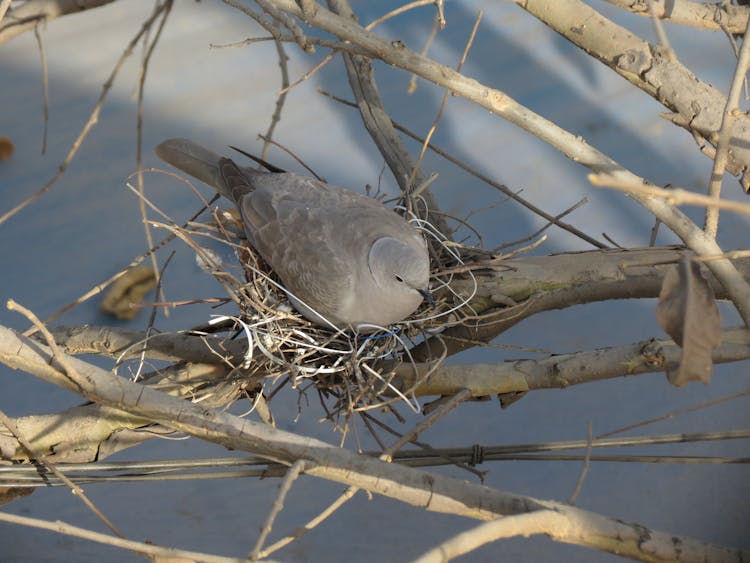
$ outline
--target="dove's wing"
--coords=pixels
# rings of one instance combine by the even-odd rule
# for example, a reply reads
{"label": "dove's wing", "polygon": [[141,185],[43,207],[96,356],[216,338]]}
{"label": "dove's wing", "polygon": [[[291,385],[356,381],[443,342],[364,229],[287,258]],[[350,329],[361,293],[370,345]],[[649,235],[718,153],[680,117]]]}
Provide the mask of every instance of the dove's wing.
{"label": "dove's wing", "polygon": [[[398,297],[391,295],[382,295],[383,289],[373,284],[368,262],[370,248],[379,238],[396,234],[414,237],[414,232],[398,215],[378,202],[366,196],[330,186],[312,178],[291,173],[277,174],[247,172],[240,176],[235,174],[234,179],[240,182],[245,178],[251,187],[229,186],[233,194],[242,193],[237,202],[249,236],[255,247],[283,281],[290,293],[320,315],[340,326],[351,321],[349,311],[356,311],[365,302],[376,303]],[[222,159],[222,172],[226,161]]]}

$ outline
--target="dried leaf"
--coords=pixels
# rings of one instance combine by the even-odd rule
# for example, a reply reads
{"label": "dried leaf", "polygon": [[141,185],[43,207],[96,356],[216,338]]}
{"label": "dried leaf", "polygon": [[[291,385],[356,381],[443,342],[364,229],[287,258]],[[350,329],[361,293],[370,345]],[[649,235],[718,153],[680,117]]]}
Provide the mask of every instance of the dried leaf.
{"label": "dried leaf", "polygon": [[664,278],[656,311],[656,317],[662,327],[682,350],[680,362],[675,370],[667,369],[668,380],[675,386],[682,386],[691,381],[702,381],[709,384],[712,368],[712,350],[717,347],[721,339],[721,320],[712,289],[702,274],[699,264],[693,262],[688,258],[683,258],[677,266],[667,272]]}
{"label": "dried leaf", "polygon": [[14,146],[11,140],[7,137],[0,135],[0,160],[6,160],[10,159],[14,151]]}
{"label": "dried leaf", "polygon": [[33,487],[24,488],[20,487],[0,487],[0,506],[4,505],[23,497],[30,495],[35,491]]}
{"label": "dried leaf", "polygon": [[103,311],[123,320],[133,320],[141,309],[140,305],[146,294],[154,289],[157,285],[155,276],[152,268],[148,266],[139,266],[130,269],[112,285],[101,301],[100,307]]}

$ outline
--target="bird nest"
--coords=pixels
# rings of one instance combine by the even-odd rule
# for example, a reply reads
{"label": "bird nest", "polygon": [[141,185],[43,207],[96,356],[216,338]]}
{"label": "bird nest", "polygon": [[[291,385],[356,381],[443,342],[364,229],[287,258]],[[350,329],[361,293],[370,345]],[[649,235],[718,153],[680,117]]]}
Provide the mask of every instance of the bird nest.
{"label": "bird nest", "polygon": [[[242,228],[237,216],[228,212],[214,211],[214,221],[207,223],[190,223],[186,229],[163,225],[195,250],[197,263],[223,285],[229,297],[225,300],[236,302],[238,313],[217,316],[199,333],[222,337],[235,351],[243,341],[242,354],[235,353],[224,359],[228,367],[224,376],[206,376],[186,386],[184,381],[163,380],[157,387],[180,390],[180,394],[216,406],[225,406],[244,396],[252,400],[262,417],[268,402],[286,385],[306,394],[317,393],[331,421],[358,411],[383,408],[395,402],[404,402],[417,412],[420,408],[410,389],[402,389],[394,379],[392,367],[400,363],[413,363],[409,350],[430,336],[440,332],[448,323],[455,324],[457,311],[467,302],[451,294],[448,288],[449,277],[438,273],[461,262],[461,257],[429,223],[412,217],[411,221],[422,231],[430,244],[432,257],[432,287],[438,298],[434,304],[424,303],[410,318],[389,327],[368,327],[363,331],[326,329],[309,322],[292,309],[279,281],[269,267],[242,236]],[[224,265],[216,253],[198,241],[212,239],[230,247],[237,259]]]}

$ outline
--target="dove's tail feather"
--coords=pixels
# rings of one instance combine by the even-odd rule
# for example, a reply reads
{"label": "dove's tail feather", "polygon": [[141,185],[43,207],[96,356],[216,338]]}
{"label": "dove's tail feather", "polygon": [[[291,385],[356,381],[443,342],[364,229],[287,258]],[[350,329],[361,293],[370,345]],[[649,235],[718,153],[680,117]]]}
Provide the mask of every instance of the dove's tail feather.
{"label": "dove's tail feather", "polygon": [[221,156],[187,139],[179,138],[174,138],[163,141],[155,148],[155,152],[159,158],[216,189],[222,195],[233,201],[232,195],[222,179],[219,168],[219,163]]}

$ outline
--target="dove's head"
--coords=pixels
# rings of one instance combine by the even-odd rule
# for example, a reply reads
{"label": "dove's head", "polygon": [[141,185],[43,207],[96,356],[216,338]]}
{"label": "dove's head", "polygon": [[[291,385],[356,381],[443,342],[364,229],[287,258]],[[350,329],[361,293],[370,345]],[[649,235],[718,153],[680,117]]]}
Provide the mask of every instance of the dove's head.
{"label": "dove's head", "polygon": [[429,256],[425,242],[420,236],[414,232],[414,236],[403,240],[390,237],[381,237],[373,243],[369,255],[369,268],[376,284],[392,296],[392,304],[402,306],[404,311],[402,319],[412,313],[424,299],[433,300],[429,291],[429,275],[430,271]]}

